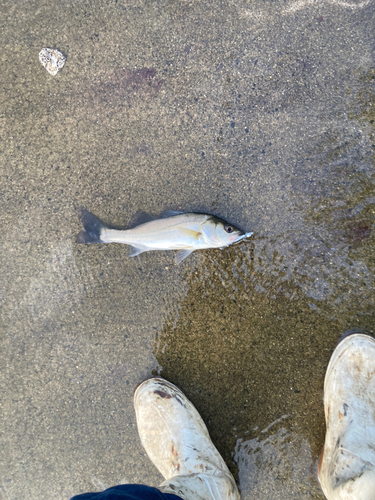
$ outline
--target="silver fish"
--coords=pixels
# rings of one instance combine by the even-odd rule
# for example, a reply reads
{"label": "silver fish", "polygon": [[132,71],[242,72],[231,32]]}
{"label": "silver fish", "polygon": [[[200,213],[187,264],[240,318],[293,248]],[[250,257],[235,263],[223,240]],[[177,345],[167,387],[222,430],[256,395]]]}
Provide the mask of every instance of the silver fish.
{"label": "silver fish", "polygon": [[133,257],[147,251],[156,250],[178,250],[176,257],[176,263],[180,262],[195,250],[213,248],[223,248],[250,236],[254,233],[247,233],[222,219],[214,215],[199,213],[187,213],[171,211],[164,211],[158,219],[143,213],[137,217],[137,226],[130,229],[122,230],[111,228],[103,223],[89,211],[84,210],[81,216],[84,228],[77,237],[77,242],[86,244],[91,243],[109,243],[113,242],[126,244],[131,247],[129,256]]}

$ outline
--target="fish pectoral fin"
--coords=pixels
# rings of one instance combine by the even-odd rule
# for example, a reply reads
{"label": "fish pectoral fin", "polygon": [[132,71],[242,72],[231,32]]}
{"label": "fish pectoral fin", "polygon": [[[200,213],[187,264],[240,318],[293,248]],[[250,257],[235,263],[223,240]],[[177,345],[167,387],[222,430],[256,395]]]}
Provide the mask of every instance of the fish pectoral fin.
{"label": "fish pectoral fin", "polygon": [[198,240],[202,234],[203,233],[194,230],[182,227],[179,229],[180,234],[186,237],[192,238]]}
{"label": "fish pectoral fin", "polygon": [[128,256],[130,257],[134,257],[148,250],[148,249],[142,246],[138,246],[138,247],[133,245],[129,245],[129,251]]}
{"label": "fish pectoral fin", "polygon": [[183,214],[184,212],[170,210],[166,210],[162,212],[161,211],[160,218],[167,218],[172,217],[174,216]]}
{"label": "fish pectoral fin", "polygon": [[140,210],[139,210],[132,217],[128,228],[130,229],[142,224],[155,220],[156,219],[152,216]]}
{"label": "fish pectoral fin", "polygon": [[175,260],[176,265],[178,264],[194,251],[195,250],[181,250],[176,253]]}

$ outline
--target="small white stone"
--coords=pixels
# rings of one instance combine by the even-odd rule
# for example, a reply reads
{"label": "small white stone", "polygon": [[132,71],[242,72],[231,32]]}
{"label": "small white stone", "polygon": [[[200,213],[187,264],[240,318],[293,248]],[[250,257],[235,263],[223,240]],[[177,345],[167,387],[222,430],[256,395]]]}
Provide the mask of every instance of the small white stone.
{"label": "small white stone", "polygon": [[48,48],[43,48],[39,54],[39,59],[41,63],[51,75],[55,75],[64,65],[66,60],[65,56],[57,50]]}

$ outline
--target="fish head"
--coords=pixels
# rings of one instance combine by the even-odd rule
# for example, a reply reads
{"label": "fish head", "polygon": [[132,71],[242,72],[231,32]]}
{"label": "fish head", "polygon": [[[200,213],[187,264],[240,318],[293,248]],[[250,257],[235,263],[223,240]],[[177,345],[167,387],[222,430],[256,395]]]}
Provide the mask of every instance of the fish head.
{"label": "fish head", "polygon": [[230,223],[216,216],[209,216],[202,226],[202,231],[204,239],[209,243],[211,247],[221,248],[230,245],[239,241],[252,235],[254,233],[245,233],[244,231]]}

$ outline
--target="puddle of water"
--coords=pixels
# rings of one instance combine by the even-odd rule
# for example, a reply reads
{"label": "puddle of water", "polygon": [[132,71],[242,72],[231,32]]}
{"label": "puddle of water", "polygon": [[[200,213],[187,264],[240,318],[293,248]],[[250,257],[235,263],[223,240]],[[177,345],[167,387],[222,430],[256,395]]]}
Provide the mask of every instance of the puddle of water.
{"label": "puddle of water", "polygon": [[324,498],[314,476],[316,472],[316,466],[307,440],[296,434],[290,432],[278,424],[284,419],[280,418],[265,429],[258,432],[258,437],[248,440],[239,439],[236,444],[234,461],[238,464],[239,472],[239,480],[241,487],[241,498],[246,499],[257,498],[261,500],[270,498],[281,499],[286,496],[303,499],[318,498]]}
{"label": "puddle of water", "polygon": [[[302,165],[303,175],[291,174],[290,190],[283,194],[294,203],[292,229],[285,228],[278,235],[271,223],[273,235],[259,237],[223,252],[211,252],[200,257],[195,273],[186,273],[187,293],[178,305],[167,308],[165,324],[155,343],[155,354],[159,364],[158,373],[178,384],[195,403],[207,423],[216,444],[247,494],[254,491],[263,495],[276,492],[293,496],[297,492],[305,498],[321,497],[313,468],[324,442],[324,417],[322,403],[324,373],[330,356],[342,332],[356,327],[374,333],[374,186],[372,153],[368,148],[368,139],[373,137],[373,95],[368,87],[353,104],[361,127],[368,129],[369,136],[356,132],[341,131],[329,132],[315,144],[317,154],[311,156],[322,165],[319,175],[306,164]],[[284,455],[278,445],[271,448],[276,456],[279,452],[278,468],[263,470],[263,454],[244,460],[243,440],[249,450],[260,439],[256,430],[286,414],[290,415],[284,430],[294,443],[291,454]],[[298,471],[293,470],[293,456],[301,452],[304,458]],[[280,485],[278,481],[279,470],[288,471],[290,481]],[[372,73],[364,76],[365,87],[372,85],[373,77]],[[252,470],[254,459],[260,468],[256,471]],[[235,460],[232,455],[235,445],[237,450]],[[265,447],[264,456],[271,452]]]}

